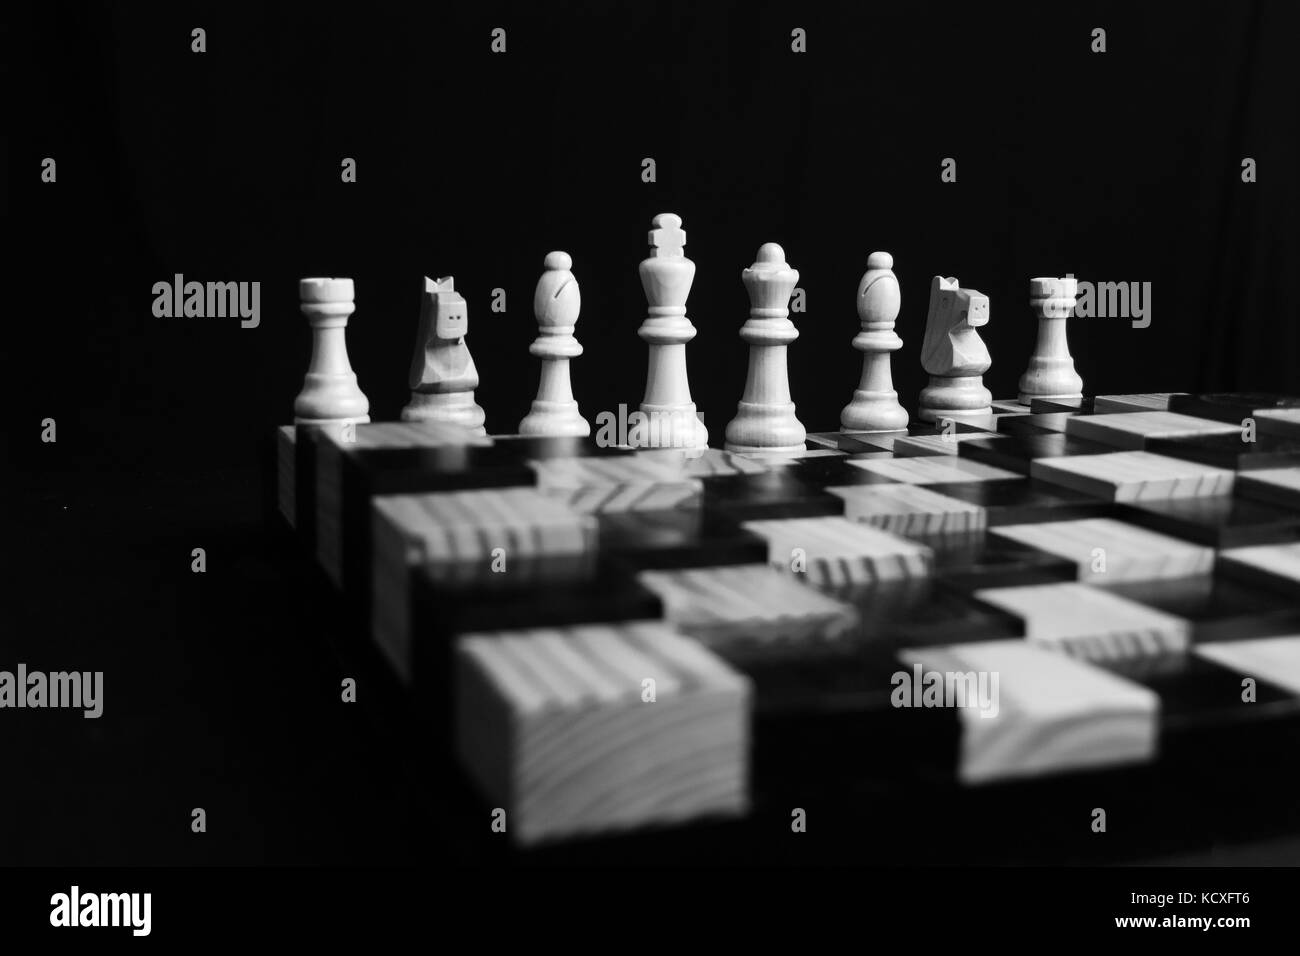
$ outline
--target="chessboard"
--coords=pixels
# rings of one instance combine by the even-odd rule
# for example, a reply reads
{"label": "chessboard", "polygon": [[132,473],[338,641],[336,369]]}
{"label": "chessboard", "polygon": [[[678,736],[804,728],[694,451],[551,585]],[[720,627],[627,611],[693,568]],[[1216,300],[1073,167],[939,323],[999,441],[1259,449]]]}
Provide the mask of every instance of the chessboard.
{"label": "chessboard", "polygon": [[554,845],[749,828],[777,834],[837,826],[851,814],[912,812],[909,824],[874,824],[878,843],[942,819],[961,821],[975,841],[985,813],[1013,804],[1085,839],[1098,807],[1121,835],[1164,819],[1240,818],[1241,794],[1272,794],[1296,824],[1288,779],[1300,739],[1300,399],[1274,395],[1161,393],[996,401],[978,422],[943,418],[888,431],[809,431],[798,447],[756,455],[713,447],[635,448],[594,436],[485,435],[471,423],[416,421],[286,425],[276,435],[277,510],[338,593],[354,646],[382,664],[392,693],[420,703],[422,758],[469,783],[480,808],[524,854]]}
{"label": "chessboard", "polygon": [[[1165,393],[1086,396],[1066,341],[1079,283],[1072,276],[1029,279],[1029,305],[1039,333],[1015,398],[996,401],[982,382],[992,360],[977,330],[991,320],[988,296],[934,275],[919,359],[929,378],[909,413],[891,384],[902,290],[889,252],[870,253],[857,292],[862,377],[832,431],[808,431],[796,415],[786,357],[798,334],[789,308],[799,277],[779,244],[765,242],[741,277],[751,305],[739,336],[750,349],[746,384],[731,422],[710,434],[690,394],[685,347],[696,334],[685,307],[695,273],[679,215],[655,216],[639,271],[648,309],[637,334],[649,347],[645,394],[635,413],[585,419],[569,382],[581,296],[568,253],[548,253],[534,297],[538,391],[516,434],[487,435],[468,338],[467,303],[450,277],[425,280],[406,405],[397,421],[372,423],[343,341],[354,292],[351,279],[303,279],[298,287],[314,346],[293,422],[277,435],[278,509],[343,598],[353,647],[370,654],[385,698],[409,702],[425,733],[406,748],[442,769],[433,787],[468,783],[463,820],[486,819],[523,855],[564,844],[591,845],[677,831],[741,832],[748,852],[692,840],[704,857],[782,859],[793,850],[773,835],[819,832],[894,860],[1018,859],[1008,846],[1119,831],[1108,858],[1139,855],[1137,834],[1195,842],[1207,819],[1280,823],[1300,833],[1290,775],[1300,733],[1300,399],[1277,395]],[[917,833],[961,851],[928,855],[915,846]]]}

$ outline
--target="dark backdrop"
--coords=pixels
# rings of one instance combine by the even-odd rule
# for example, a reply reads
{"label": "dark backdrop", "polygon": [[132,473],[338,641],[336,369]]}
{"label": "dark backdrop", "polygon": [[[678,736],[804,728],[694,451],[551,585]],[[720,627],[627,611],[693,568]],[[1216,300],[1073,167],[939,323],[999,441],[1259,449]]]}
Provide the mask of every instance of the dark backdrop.
{"label": "dark backdrop", "polygon": [[[1026,281],[1037,274],[1153,283],[1151,327],[1138,330],[1122,319],[1075,319],[1069,335],[1087,392],[1297,389],[1297,130],[1294,4],[854,5],[638,4],[362,4],[238,10],[225,3],[28,8],[6,30],[6,230],[11,240],[5,342],[7,460],[23,492],[5,515],[4,553],[10,560],[0,665],[105,670],[105,717],[11,712],[0,720],[0,862],[439,861],[463,841],[464,817],[445,807],[446,780],[402,783],[395,768],[419,747],[370,730],[366,710],[338,704],[340,671],[321,638],[339,625],[336,602],[303,560],[277,552],[258,533],[258,443],[289,419],[310,351],[295,286],[301,275],[353,276],[358,291],[349,352],[377,420],[394,419],[405,399],[421,275],[454,275],[470,306],[470,337],[491,432],[512,431],[536,389],[531,295],[547,250],[569,250],[584,298],[573,386],[587,416],[641,399],[647,351],[635,333],[646,308],[636,273],[654,213],[681,213],[698,271],[689,307],[700,334],[688,348],[693,392],[717,441],[741,394],[747,359],[737,333],[748,308],[739,274],[765,240],[782,243],[808,294],[789,368],[801,419],[810,430],[832,430],[859,377],[854,292],[871,250],[892,251],[904,296],[894,380],[910,409],[923,382],[918,360],[930,276],[951,275],[992,297],[990,389],[1011,396],[1034,341]],[[152,286],[179,273],[200,281],[261,281],[261,327],[245,331],[235,319],[154,318]],[[193,806],[209,810],[209,834],[190,834]],[[488,52],[492,27],[507,28],[507,53]],[[190,573],[193,547],[208,549],[208,574]],[[340,182],[342,157],[358,160],[358,183]],[[1107,29],[1108,53],[1089,52],[1093,27]],[[57,184],[39,182],[43,157],[57,159]],[[940,182],[942,158],[958,160],[958,183]],[[57,445],[37,440],[45,417],[57,420]],[[1244,156],[1258,160],[1259,182],[1240,182]],[[189,52],[193,27],[207,29],[207,53]],[[807,30],[808,53],[790,52],[792,28]],[[507,313],[489,311],[492,288],[507,290]],[[640,182],[645,156],[657,160],[657,183]]]}
{"label": "dark backdrop", "polygon": [[[548,249],[570,251],[583,296],[574,389],[587,416],[641,399],[647,348],[634,334],[646,308],[636,273],[652,214],[681,213],[698,273],[687,309],[700,332],[687,351],[695,399],[717,436],[736,408],[747,362],[737,331],[748,311],[739,275],[764,240],[782,243],[808,297],[789,360],[793,394],[808,430],[833,429],[859,375],[854,291],[872,249],[891,251],[904,294],[894,380],[909,409],[925,379],[918,362],[930,277],[941,272],[991,296],[989,385],[997,398],[1013,395],[1034,340],[1026,280],[1039,274],[1153,283],[1151,327],[1101,317],[1071,322],[1071,345],[1088,393],[1170,390],[1296,390],[1300,344],[1292,265],[1297,260],[1297,110],[1292,5],[1279,2],[1169,5],[697,4],[406,4],[233,11],[224,3],[42,13],[39,32],[16,37],[37,59],[18,79],[28,132],[11,144],[19,200],[36,215],[29,249],[43,307],[20,322],[16,362],[30,377],[25,415],[49,416],[105,446],[175,456],[179,441],[202,461],[216,429],[228,456],[289,417],[309,353],[308,327],[297,311],[296,278],[336,274],[356,279],[357,310],[348,331],[351,358],[376,420],[394,419],[405,399],[421,275],[454,275],[470,306],[470,335],[489,432],[513,431],[536,389],[531,293]],[[261,281],[263,324],[253,331],[225,319],[154,318],[151,285],[178,272],[197,280]],[[40,159],[58,159],[58,185],[38,182]],[[507,28],[507,53],[489,52],[492,27]],[[358,160],[358,183],[340,182],[342,157]],[[206,28],[208,53],[190,53],[192,27]],[[1107,29],[1107,53],[1090,53],[1092,28]],[[1241,182],[1241,159],[1257,159],[1259,182]],[[790,30],[807,29],[808,53],[792,53]],[[940,182],[942,158],[957,159],[958,182]],[[641,159],[656,159],[658,182],[641,182]],[[489,311],[494,287],[507,290],[506,313]]]}

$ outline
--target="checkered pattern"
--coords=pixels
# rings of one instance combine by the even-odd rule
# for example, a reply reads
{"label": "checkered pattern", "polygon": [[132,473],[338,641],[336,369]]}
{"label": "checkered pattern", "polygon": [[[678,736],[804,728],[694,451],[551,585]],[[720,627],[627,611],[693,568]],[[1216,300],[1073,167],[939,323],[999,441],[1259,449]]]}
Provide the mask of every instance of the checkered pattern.
{"label": "checkered pattern", "polygon": [[685,462],[650,459],[638,456],[600,458],[555,458],[529,462],[536,474],[539,491],[563,500],[576,510],[585,513],[629,511],[653,511],[697,505],[702,486],[699,480],[688,475]]}
{"label": "checkered pattern", "polygon": [[1241,495],[1300,510],[1300,468],[1279,468],[1254,471],[1239,478],[1239,488]]}
{"label": "checkered pattern", "polygon": [[1212,496],[1230,493],[1235,476],[1232,472],[1141,451],[1061,457],[1032,462],[1031,473],[1033,477],[1117,501],[1137,501],[1181,497]]}
{"label": "checkered pattern", "polygon": [[844,515],[847,519],[872,525],[901,535],[924,536],[973,532],[982,529],[987,523],[986,510],[978,505],[952,498],[920,485],[898,484],[886,484],[828,488],[829,492],[844,500]]}
{"label": "checkered pattern", "polygon": [[1300,438],[1300,409],[1295,408],[1259,411],[1255,416],[1259,430],[1267,434],[1274,434],[1291,438]]}
{"label": "checkered pattern", "polygon": [[1093,408],[1096,413],[1146,411],[1167,411],[1172,396],[1179,393],[1146,393],[1142,394],[1096,396],[1093,403]]}
{"label": "checkered pattern", "polygon": [[[1115,772],[1197,750],[1202,741],[1300,720],[1300,402],[1271,396],[1106,395],[1077,405],[1000,403],[987,424],[960,423],[949,435],[924,424],[889,434],[810,432],[806,452],[775,459],[726,453],[603,449],[589,439],[478,438],[402,424],[358,426],[355,443],[308,428],[280,430],[276,465],[280,508],[371,626],[371,636],[412,693],[448,703],[447,735],[487,798],[510,813],[514,839],[526,843],[743,813],[762,798],[746,754],[767,755],[769,780],[782,774],[781,728],[830,742],[855,728],[888,726],[898,762],[941,771],[963,787],[1065,773]],[[843,759],[798,771],[818,779],[894,778],[904,768],[861,766],[848,745]],[[1241,701],[1244,679],[1254,680],[1260,707]],[[660,688],[659,704],[642,698],[647,678]]]}
{"label": "checkered pattern", "polygon": [[885,481],[922,485],[926,485],[1013,479],[1018,476],[1012,472],[965,459],[950,460],[946,458],[929,457],[880,460],[850,461],[851,464]]}

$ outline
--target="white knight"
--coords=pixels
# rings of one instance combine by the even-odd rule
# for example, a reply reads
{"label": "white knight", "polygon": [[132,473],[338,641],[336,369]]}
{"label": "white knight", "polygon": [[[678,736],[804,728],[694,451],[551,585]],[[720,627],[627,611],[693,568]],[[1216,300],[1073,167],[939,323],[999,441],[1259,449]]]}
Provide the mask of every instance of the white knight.
{"label": "white knight", "polygon": [[930,376],[929,384],[921,392],[918,407],[919,419],[929,422],[978,418],[992,414],[991,393],[983,385],[982,376],[991,366],[991,358],[987,348],[976,330],[989,322],[989,298],[978,291],[960,288],[956,279],[935,276],[932,281],[928,317],[922,348],[922,366]]}
{"label": "white knight", "polygon": [[455,291],[452,277],[433,280],[425,277],[416,346],[409,377],[411,399],[401,412],[401,420],[416,422],[430,421],[449,422],[464,426],[473,434],[484,435],[484,411],[474,402],[474,390],[479,384],[478,374],[465,341],[467,329],[467,302]]}

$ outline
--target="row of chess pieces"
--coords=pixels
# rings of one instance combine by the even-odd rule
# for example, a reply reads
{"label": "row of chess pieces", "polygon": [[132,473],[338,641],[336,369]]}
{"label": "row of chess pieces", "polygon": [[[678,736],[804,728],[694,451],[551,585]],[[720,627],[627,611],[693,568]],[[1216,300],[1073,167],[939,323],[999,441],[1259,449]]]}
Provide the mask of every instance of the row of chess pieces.
{"label": "row of chess pieces", "polygon": [[[685,311],[696,265],[684,255],[686,236],[679,216],[661,213],[652,220],[649,255],[638,267],[649,310],[637,333],[649,346],[647,385],[640,408],[643,427],[633,428],[630,444],[651,447],[703,448],[709,437],[691,398],[684,347],[697,333]],[[779,245],[766,242],[742,277],[752,308],[739,334],[750,348],[747,378],[736,415],[725,429],[725,449],[746,453],[790,453],[803,449],[806,433],[796,415],[789,388],[786,350],[799,334],[789,316],[789,303],[799,277]],[[978,420],[992,414],[991,397],[982,380],[992,361],[977,329],[989,321],[989,297],[960,286],[955,278],[933,277],[921,361],[930,378],[918,401],[921,421]],[[483,435],[484,411],[473,400],[479,378],[466,342],[467,305],[450,278],[426,279],[410,378],[411,398],[400,414],[405,422],[452,422]],[[574,335],[581,301],[569,254],[549,252],[533,298],[539,333],[529,351],[542,362],[537,396],[517,431],[527,436],[588,436],[591,430],[571,391],[569,362],[584,351]],[[369,422],[369,405],[349,364],[344,334],[355,296],[351,278],[311,278],[300,280],[301,307],[313,330],[313,346],[309,369],[294,407],[295,423],[317,425]],[[858,287],[857,306],[861,327],[852,345],[864,354],[861,381],[840,418],[844,432],[883,432],[907,428],[909,418],[892,386],[891,355],[903,345],[894,328],[902,300],[890,253],[874,252]],[[1019,401],[1080,399],[1083,388],[1068,349],[1065,321],[1075,306],[1076,282],[1073,278],[1032,278],[1029,302],[1039,322],[1037,343],[1019,387]]]}

